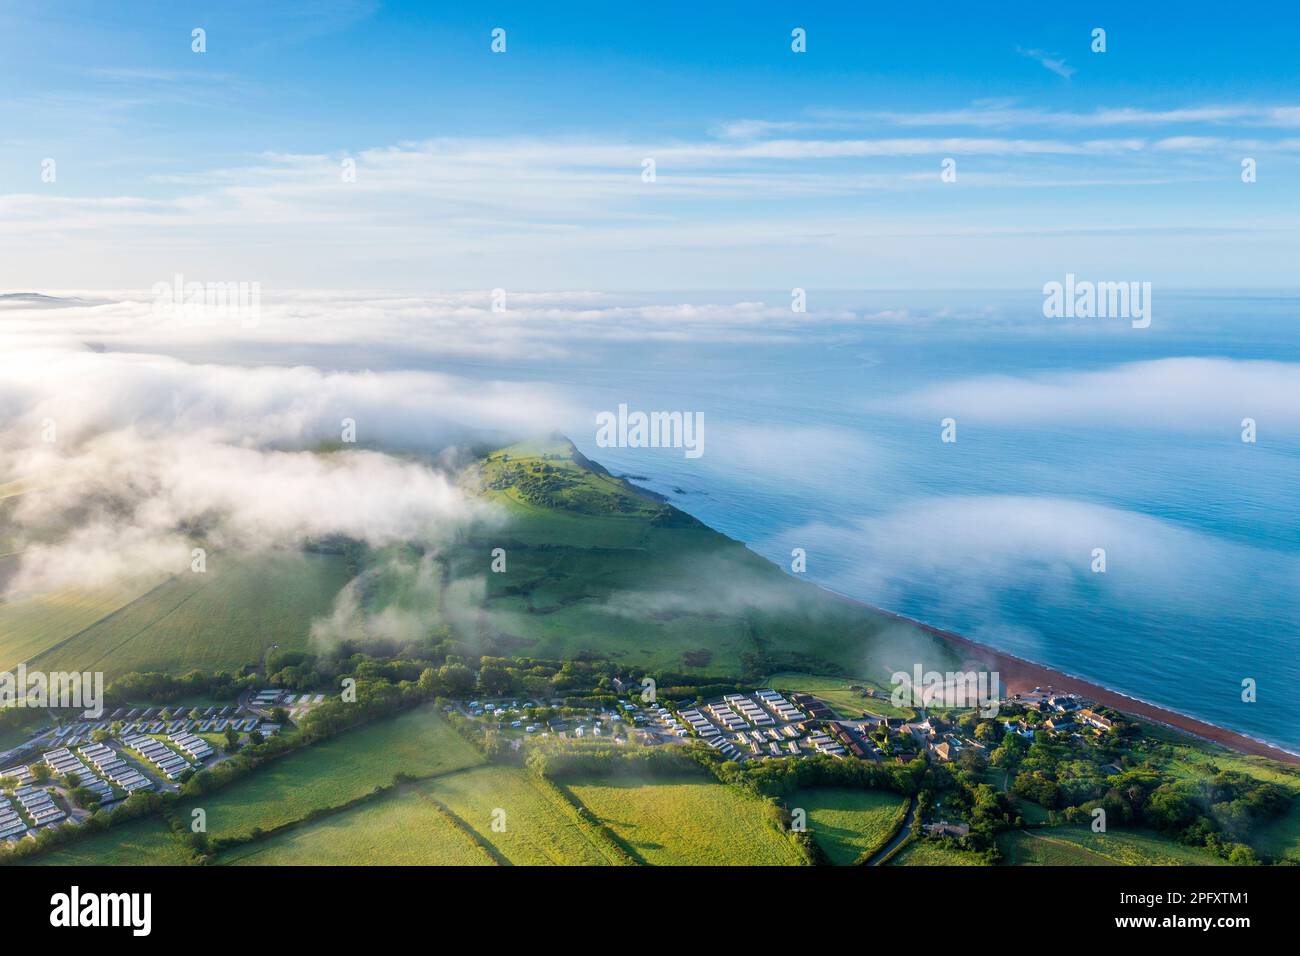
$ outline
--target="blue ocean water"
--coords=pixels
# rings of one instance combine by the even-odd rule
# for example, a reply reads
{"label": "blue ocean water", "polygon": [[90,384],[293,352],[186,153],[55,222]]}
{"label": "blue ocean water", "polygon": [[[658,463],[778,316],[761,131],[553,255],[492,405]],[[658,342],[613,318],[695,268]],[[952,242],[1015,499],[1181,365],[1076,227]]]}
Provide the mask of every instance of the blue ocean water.
{"label": "blue ocean water", "polygon": [[[571,361],[508,373],[566,387],[592,415],[565,425],[581,451],[788,568],[792,547],[807,549],[807,577],[820,584],[1150,701],[1300,752],[1300,441],[1295,416],[1264,415],[1256,444],[1241,442],[1240,419],[1251,414],[1213,373],[1191,392],[1166,395],[1160,375],[1077,384],[1051,415],[1029,407],[990,417],[965,400],[1005,381],[1070,381],[1069,377],[1177,357],[1300,363],[1300,297],[1226,293],[1161,295],[1149,330],[1114,321],[1044,321],[1038,294],[885,293],[820,295],[816,305],[843,311],[844,320],[664,340],[596,346]],[[705,419],[705,454],[690,460],[680,450],[598,447],[594,414],[621,404],[634,409],[700,411]],[[939,405],[914,398],[919,391],[962,384],[949,401],[959,431],[956,444],[941,443]],[[1106,549],[1106,572],[1095,571],[1094,547]],[[1276,404],[1300,409],[1300,395],[1275,396]],[[696,292],[665,301],[702,301]]]}

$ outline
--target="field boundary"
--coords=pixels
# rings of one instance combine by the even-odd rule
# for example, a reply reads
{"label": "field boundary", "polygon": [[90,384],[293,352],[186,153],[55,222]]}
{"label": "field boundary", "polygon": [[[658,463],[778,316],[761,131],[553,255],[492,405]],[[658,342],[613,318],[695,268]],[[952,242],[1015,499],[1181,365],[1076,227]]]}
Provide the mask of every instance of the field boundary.
{"label": "field boundary", "polygon": [[225,837],[212,841],[213,846],[204,856],[204,864],[211,862],[216,855],[242,847],[265,842],[297,828],[357,809],[371,802],[377,802],[401,792],[408,787],[417,790],[419,784],[465,772],[484,765],[475,765],[416,777],[399,772],[389,784],[379,785],[369,792],[362,794],[342,803],[313,809],[302,816],[267,829],[256,827],[241,836]]}
{"label": "field boundary", "polygon": [[[515,865],[501,851],[467,822],[463,820],[443,802],[416,785],[412,788],[418,799],[429,804],[458,832],[482,852],[497,866],[511,866]],[[443,774],[434,777],[447,775]]]}
{"label": "field boundary", "polygon": [[525,772],[536,781],[536,788],[551,799],[553,803],[563,803],[567,815],[575,816],[579,827],[599,838],[588,841],[615,865],[646,865],[644,860],[637,855],[592,811],[572,792],[540,774]]}

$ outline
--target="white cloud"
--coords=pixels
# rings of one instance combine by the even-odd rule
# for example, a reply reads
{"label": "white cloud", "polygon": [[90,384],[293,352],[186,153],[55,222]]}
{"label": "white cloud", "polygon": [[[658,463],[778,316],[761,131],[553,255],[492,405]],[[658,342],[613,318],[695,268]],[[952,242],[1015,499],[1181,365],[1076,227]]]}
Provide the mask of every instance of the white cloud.
{"label": "white cloud", "polygon": [[[1107,613],[1126,607],[1141,615],[1175,619],[1221,619],[1225,608],[1272,607],[1300,581],[1300,560],[1283,552],[1262,555],[1254,549],[1140,513],[1079,500],[1045,497],[987,495],[918,498],[902,501],[885,514],[842,525],[811,524],[781,535],[782,542],[804,546],[819,557],[819,579],[834,590],[857,595],[885,607],[924,605],[931,621],[964,621],[968,635],[1040,660],[1078,659],[1103,654],[1113,656],[1121,668],[1132,641],[1104,641],[1105,646],[1078,646],[1074,637],[1035,631],[1031,607],[1074,616],[1066,635],[1086,632],[1092,606]],[[1215,642],[1228,655],[1237,636],[1229,632],[1197,636]],[[1095,548],[1106,549],[1106,573],[1092,572]]]}
{"label": "white cloud", "polygon": [[491,519],[490,509],[466,496],[447,473],[424,464],[364,450],[324,455],[301,451],[283,452],[231,446],[200,437],[171,433],[161,438],[146,438],[130,428],[104,434],[68,453],[45,456],[55,481],[35,480],[33,490],[19,497],[8,525],[23,551],[18,571],[7,584],[11,597],[67,587],[91,588],[133,578],[189,572],[194,538],[186,529],[203,528],[201,543],[216,564],[225,554],[297,549],[309,541],[340,535],[379,546],[408,540],[436,546],[471,521]]}
{"label": "white cloud", "polygon": [[1049,53],[1036,49],[1028,49],[1016,48],[1019,53],[1037,62],[1046,69],[1068,80],[1078,71],[1066,63],[1064,59],[1057,54]]}
{"label": "white cloud", "polygon": [[1300,428],[1300,364],[1215,358],[1169,358],[1085,372],[1052,373],[1033,377],[984,376],[926,388],[883,403],[891,409],[934,417],[953,415],[960,420],[1009,424],[1076,423],[1101,424],[1119,428],[1164,428],[1178,431],[1238,434],[1242,418],[1255,418],[1261,432],[1295,434]]}
{"label": "white cloud", "polygon": [[[548,432],[572,411],[549,387],[412,370],[334,372],[304,365],[192,362],[155,352],[114,351],[146,340],[174,351],[221,351],[222,336],[173,317],[159,318],[140,304],[97,297],[98,304],[68,304],[7,299],[0,318],[0,482],[23,480],[29,491],[6,501],[5,533],[8,546],[22,554],[5,587],[11,595],[186,571],[196,533],[207,548],[234,553],[298,548],[308,541],[338,535],[379,545],[408,540],[434,546],[470,522],[493,520],[489,509],[458,486],[454,472],[460,461],[446,446],[472,440],[505,442]],[[316,323],[310,297],[302,303],[282,303],[275,315],[284,325],[266,339],[240,342],[236,331],[224,341],[229,350],[265,356],[283,349],[375,348],[357,312],[373,310],[376,339],[400,344],[401,321],[383,317],[383,307],[352,302],[341,322],[325,298],[314,305],[330,318]],[[321,454],[322,442],[340,446],[346,418],[354,422],[358,446]],[[451,334],[435,322],[429,338]],[[450,302],[444,310],[454,314],[465,306]]]}
{"label": "white cloud", "polygon": [[1206,105],[1157,110],[1132,107],[1103,107],[1088,111],[1055,110],[1033,106],[1025,106],[1009,100],[981,100],[959,108],[941,110],[893,111],[861,111],[837,109],[810,109],[803,119],[790,121],[757,119],[741,120],[719,126],[720,135],[738,138],[765,136],[772,133],[817,130],[855,130],[865,126],[1006,128],[1015,126],[1069,129],[1207,124],[1271,128],[1300,127],[1300,106],[1241,104]]}
{"label": "white cloud", "polygon": [[[281,287],[349,284],[396,288],[534,287],[679,288],[705,282],[687,273],[703,250],[710,256],[707,287],[755,287],[770,263],[749,250],[770,247],[772,262],[826,263],[801,237],[808,234],[905,231],[940,210],[949,227],[976,230],[991,218],[989,201],[970,202],[977,190],[1004,189],[1217,181],[1224,175],[1223,154],[1248,149],[1251,155],[1296,152],[1296,140],[1207,135],[1206,125],[1295,126],[1300,107],[1194,107],[1157,111],[1117,109],[1070,113],[1002,104],[977,105],[948,111],[843,113],[813,112],[798,119],[746,119],[720,126],[713,135],[656,140],[612,136],[448,138],[390,144],[350,152],[266,153],[237,165],[156,175],[136,193],[69,191],[60,184],[0,196],[0,238],[12,247],[5,266],[26,283],[61,285],[151,284],[175,273],[204,271]],[[892,191],[916,197],[908,217],[888,210],[846,210],[842,203]],[[939,193],[938,159],[951,156],[961,160],[960,193]],[[861,135],[862,124],[931,132],[939,135]],[[1200,126],[1155,141],[1142,124]],[[842,243],[847,259],[879,255],[874,248]],[[640,180],[644,158],[656,160],[656,182]],[[1221,215],[1241,224],[1241,204],[1223,204]],[[356,182],[343,181],[343,160],[356,160]],[[1003,242],[999,262],[1017,261],[1013,244]],[[837,262],[838,287],[858,271]],[[911,253],[912,262],[968,258]],[[1124,136],[1080,136],[1093,129],[1118,129]],[[1183,159],[1175,170],[1164,157],[1176,152]],[[1150,208],[1132,220],[1152,223]],[[1017,135],[960,135],[973,130]]]}

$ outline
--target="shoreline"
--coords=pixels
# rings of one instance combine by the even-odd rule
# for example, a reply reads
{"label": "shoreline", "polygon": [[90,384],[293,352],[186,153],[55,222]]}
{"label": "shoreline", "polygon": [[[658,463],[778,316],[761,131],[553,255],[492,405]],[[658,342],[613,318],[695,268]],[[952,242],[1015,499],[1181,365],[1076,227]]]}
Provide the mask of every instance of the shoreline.
{"label": "shoreline", "polygon": [[[1023,694],[1037,687],[1073,694],[1087,698],[1129,716],[1138,718],[1202,741],[1212,743],[1241,754],[1268,758],[1283,763],[1300,766],[1300,754],[1271,743],[1222,727],[1163,706],[1144,701],[1043,664],[1036,663],[925,622],[874,605],[814,582],[809,582],[831,597],[917,628],[942,641],[950,647],[964,651],[999,673],[1004,695]],[[626,478],[621,478],[628,486],[663,500],[676,510],[683,510],[664,496]],[[747,542],[737,541],[756,554]]]}
{"label": "shoreline", "polygon": [[1130,716],[1151,722],[1203,741],[1213,743],[1244,755],[1265,757],[1280,762],[1300,766],[1300,754],[1159,705],[1150,703],[1045,665],[1033,662],[946,630],[823,587],[823,591],[843,601],[878,613],[889,618],[918,628],[951,646],[964,651],[999,672],[1004,695],[1022,694],[1036,688],[1076,694]]}

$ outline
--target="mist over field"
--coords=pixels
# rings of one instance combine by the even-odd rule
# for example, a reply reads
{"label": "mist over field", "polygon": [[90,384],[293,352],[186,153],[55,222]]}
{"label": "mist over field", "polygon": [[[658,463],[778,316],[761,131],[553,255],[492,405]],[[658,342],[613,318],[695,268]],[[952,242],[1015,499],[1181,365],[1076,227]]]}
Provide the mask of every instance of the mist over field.
{"label": "mist over field", "polygon": [[[6,550],[20,552],[17,570],[7,574],[6,594],[19,597],[70,586],[97,587],[125,578],[186,570],[194,533],[201,533],[210,546],[244,552],[299,548],[308,541],[339,535],[380,546],[405,540],[433,545],[490,510],[457,487],[453,471],[463,464],[460,442],[511,439],[549,430],[554,396],[545,388],[508,383],[480,383],[428,371],[336,372],[306,365],[187,361],[153,351],[118,351],[145,327],[156,348],[191,341],[184,323],[154,323],[148,307],[138,307],[129,322],[118,307],[11,301],[0,312],[0,409],[0,480],[25,494],[10,496],[5,514]],[[358,446],[341,453],[349,427]]]}
{"label": "mist over field", "polygon": [[[538,867],[546,908],[571,867],[747,867],[790,907],[817,901],[767,867],[855,867],[852,913],[914,881],[896,867],[939,865],[927,903],[974,902],[962,923],[1026,939],[1122,927],[1248,928],[1277,894],[1247,893],[1300,859],[1300,105],[1300,12],[1278,5],[1241,15],[1213,3],[971,4],[434,4],[404,0],[108,4],[0,5],[0,869],[8,867],[5,929],[90,927],[187,944],[198,926],[250,931],[239,911],[212,918],[213,899],[268,899],[304,915],[298,947],[417,924],[440,890],[397,866]],[[1045,905],[1037,866],[1215,866],[1213,891],[1181,894],[1146,870],[1073,882],[1068,905]],[[77,867],[156,867],[122,889]],[[347,920],[321,909],[329,894],[347,901]],[[889,905],[854,924],[892,926]]]}
{"label": "mist over field", "polygon": [[[4,498],[4,593],[9,599],[188,572],[196,545],[228,554],[288,553],[339,536],[378,549],[409,542],[433,556],[464,532],[503,520],[456,477],[478,450],[563,431],[591,458],[646,486],[788,569],[793,548],[807,551],[811,580],[1031,657],[1061,662],[1100,680],[1141,673],[1133,693],[1150,693],[1164,679],[1130,645],[1135,621],[1145,643],[1196,638],[1211,656],[1269,659],[1269,651],[1241,640],[1241,632],[1290,615],[1300,573],[1300,539],[1286,520],[1288,451],[1299,421],[1288,399],[1300,365],[1246,353],[1232,359],[1205,352],[1218,318],[1191,300],[1172,305],[1155,355],[1132,352],[1120,328],[1058,326],[1048,337],[1031,305],[1001,296],[833,296],[798,314],[779,295],[639,296],[590,293],[397,295],[315,291],[266,293],[254,322],[167,307],[145,292],[77,291],[0,299],[0,480],[25,493]],[[653,614],[764,612],[784,607],[784,597],[701,566],[711,592],[628,585],[601,598],[612,626]],[[597,447],[595,416],[629,400],[633,407],[703,413],[707,454],[692,463],[678,451]],[[415,633],[428,622],[411,607],[366,608],[362,596],[377,572],[368,568],[311,625],[317,641],[335,642],[350,630],[392,638]],[[437,595],[450,619],[515,627],[511,613],[483,610],[483,581],[470,572]],[[428,565],[387,559],[416,595],[439,590]],[[1231,446],[1248,414],[1269,440],[1247,459]],[[959,419],[961,440],[948,450],[933,438],[946,414]],[[1081,367],[1044,369],[1040,356],[1069,345]],[[1255,473],[1253,500],[1225,494],[1243,468]],[[1020,368],[987,375],[993,353],[1022,355]],[[1107,549],[1108,575],[1089,572],[1096,547]]]}

